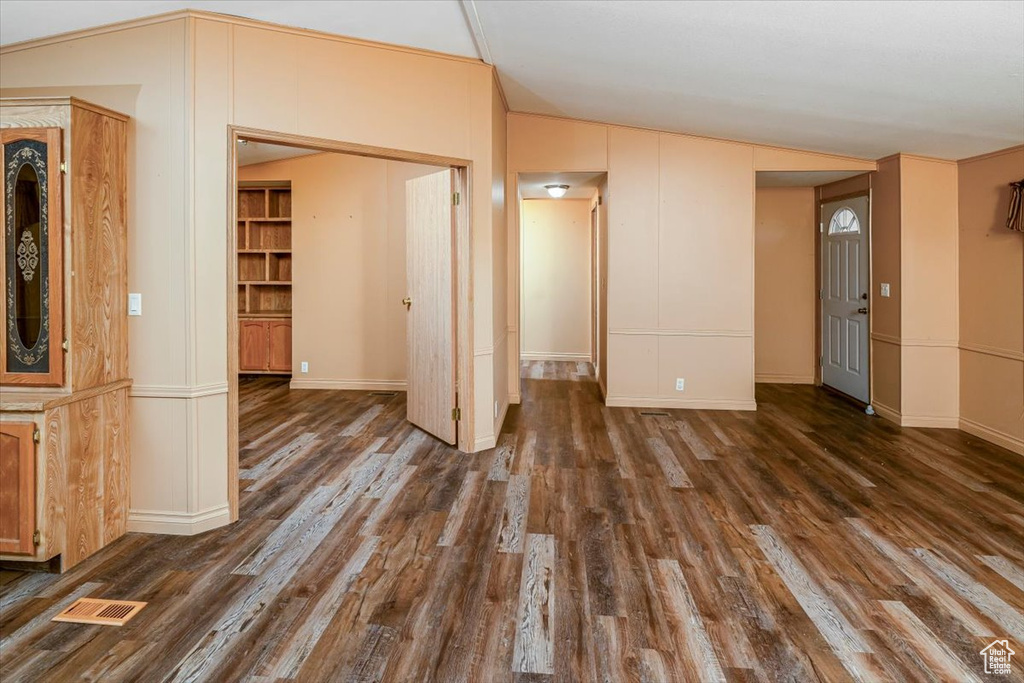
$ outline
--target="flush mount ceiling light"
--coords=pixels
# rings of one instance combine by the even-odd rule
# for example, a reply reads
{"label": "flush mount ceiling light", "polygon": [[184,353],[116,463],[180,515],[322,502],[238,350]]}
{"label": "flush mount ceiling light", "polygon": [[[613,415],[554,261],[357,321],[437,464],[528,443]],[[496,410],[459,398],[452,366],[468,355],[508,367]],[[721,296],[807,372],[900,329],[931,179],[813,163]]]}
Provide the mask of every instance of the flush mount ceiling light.
{"label": "flush mount ceiling light", "polygon": [[564,196],[569,188],[569,186],[564,184],[552,184],[550,185],[545,185],[545,189],[552,198],[560,198]]}

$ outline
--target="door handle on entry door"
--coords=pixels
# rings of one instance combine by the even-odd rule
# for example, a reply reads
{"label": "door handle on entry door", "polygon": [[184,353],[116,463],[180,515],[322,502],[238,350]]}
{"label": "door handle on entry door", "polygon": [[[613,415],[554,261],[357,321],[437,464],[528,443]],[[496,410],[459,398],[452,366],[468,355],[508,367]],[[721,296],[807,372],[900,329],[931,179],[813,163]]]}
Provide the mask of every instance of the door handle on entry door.
{"label": "door handle on entry door", "polygon": [[868,308],[866,307],[860,307],[862,308],[857,309],[857,313],[860,314],[868,314]]}
{"label": "door handle on entry door", "polygon": [[407,297],[402,300],[402,304],[409,310],[411,307],[412,300],[408,297]]}

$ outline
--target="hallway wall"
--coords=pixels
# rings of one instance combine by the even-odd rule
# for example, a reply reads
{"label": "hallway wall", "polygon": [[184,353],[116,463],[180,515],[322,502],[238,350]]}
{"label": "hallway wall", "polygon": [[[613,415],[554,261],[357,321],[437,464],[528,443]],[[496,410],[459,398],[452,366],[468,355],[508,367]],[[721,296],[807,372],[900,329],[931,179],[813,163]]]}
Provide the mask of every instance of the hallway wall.
{"label": "hallway wall", "polygon": [[522,202],[522,239],[521,358],[532,360],[570,360],[589,361],[591,356],[591,303],[590,299],[591,199],[529,199]]}
{"label": "hallway wall", "polygon": [[815,227],[816,200],[814,187],[757,188],[755,202],[755,376],[756,382],[812,384],[815,380],[816,356],[816,313],[817,300],[815,286],[816,257],[815,244],[818,233]]}
{"label": "hallway wall", "polygon": [[1024,145],[961,161],[958,165],[959,216],[959,288],[960,428],[1024,455],[1024,235],[1010,231],[1005,226],[1010,194],[1009,183],[1024,178]]}

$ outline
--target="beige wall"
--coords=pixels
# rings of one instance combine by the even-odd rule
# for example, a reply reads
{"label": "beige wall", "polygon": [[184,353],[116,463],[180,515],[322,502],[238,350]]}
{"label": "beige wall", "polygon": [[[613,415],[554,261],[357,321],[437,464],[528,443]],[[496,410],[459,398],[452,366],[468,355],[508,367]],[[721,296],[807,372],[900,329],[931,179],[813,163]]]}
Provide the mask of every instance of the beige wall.
{"label": "beige wall", "polygon": [[595,368],[602,396],[607,396],[608,324],[608,217],[608,208],[610,200],[608,180],[605,175],[598,189],[598,226],[597,259],[598,292],[597,313],[598,319],[597,338],[597,363]]}
{"label": "beige wall", "polygon": [[590,261],[591,239],[591,199],[529,199],[522,202],[521,255],[522,270],[521,319],[521,358],[529,359],[589,361],[591,352],[591,265]]}
{"label": "beige wall", "polygon": [[[508,114],[509,182],[515,182],[516,173],[535,171],[608,171],[607,203],[608,315],[607,402],[612,405],[754,409],[754,175],[756,170],[874,170],[874,162],[618,126],[523,114]],[[686,378],[686,392],[675,392],[676,377]],[[515,231],[517,218],[509,214],[509,227]],[[514,325],[518,311],[510,311],[510,325]]]}
{"label": "beige wall", "polygon": [[815,227],[816,202],[814,188],[757,188],[755,200],[755,377],[757,382],[796,383],[815,383],[816,337],[815,311],[817,302],[815,282],[816,260],[815,243],[818,233]]}
{"label": "beige wall", "polygon": [[[506,208],[509,204],[506,181],[507,162],[506,107],[495,75],[491,87],[491,193],[492,203],[491,230],[493,235],[492,244],[492,321],[493,329],[492,370],[493,384],[491,395],[494,405],[491,435],[499,435],[509,404],[510,393],[509,371],[518,372],[518,360],[512,357],[508,342],[509,338],[508,309],[509,295],[508,254],[508,233],[506,217]],[[478,432],[489,433],[478,428]],[[485,419],[481,414],[478,419]]]}
{"label": "beige wall", "polygon": [[97,30],[3,50],[0,72],[5,94],[74,95],[132,115],[130,149],[129,248],[130,290],[144,294],[144,315],[131,322],[130,367],[135,380],[132,405],[132,506],[130,528],[192,533],[228,522],[227,288],[228,126],[233,125],[463,159],[472,163],[472,179],[474,447],[483,448],[495,443],[493,404],[497,372],[505,382],[504,341],[494,339],[494,301],[505,296],[504,281],[493,287],[493,267],[504,255],[495,252],[491,226],[504,238],[504,192],[494,191],[503,165],[495,155],[504,110],[494,87],[491,67],[474,61],[349,40],[214,15],[184,14]]}
{"label": "beige wall", "polygon": [[993,154],[961,161],[958,166],[959,228],[959,262],[960,424],[962,428],[1024,455],[1024,236],[1006,229],[1005,223],[1010,193],[1009,183],[1024,178],[1024,145]]}
{"label": "beige wall", "polygon": [[[899,157],[890,157],[879,162],[877,172],[872,174],[871,217],[872,290],[871,297],[871,400],[877,412],[899,423],[902,399],[900,338],[901,334],[901,182]],[[880,295],[880,283],[890,283],[890,297],[885,298]]]}
{"label": "beige wall", "polygon": [[[239,168],[239,181],[288,181],[292,183],[293,316],[293,388],[356,389],[404,389],[406,384],[406,311],[400,302],[406,294],[405,181],[443,169],[436,167],[350,155],[325,153]],[[309,373],[301,374],[301,361],[309,362]]]}
{"label": "beige wall", "polygon": [[901,155],[901,280],[902,284],[901,313],[901,416],[903,425],[923,427],[957,427],[959,411],[958,307],[957,164],[953,162]]}

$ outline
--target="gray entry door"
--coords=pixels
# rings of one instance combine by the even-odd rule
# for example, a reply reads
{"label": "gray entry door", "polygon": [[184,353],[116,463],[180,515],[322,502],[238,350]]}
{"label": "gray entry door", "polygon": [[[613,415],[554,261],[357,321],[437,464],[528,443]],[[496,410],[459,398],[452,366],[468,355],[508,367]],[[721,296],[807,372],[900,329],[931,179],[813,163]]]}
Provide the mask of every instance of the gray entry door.
{"label": "gray entry door", "polygon": [[869,211],[868,196],[863,196],[823,204],[821,210],[822,231],[821,236],[822,297],[821,304],[822,338],[822,380],[824,384],[866,403],[869,402],[869,241],[868,231]]}

